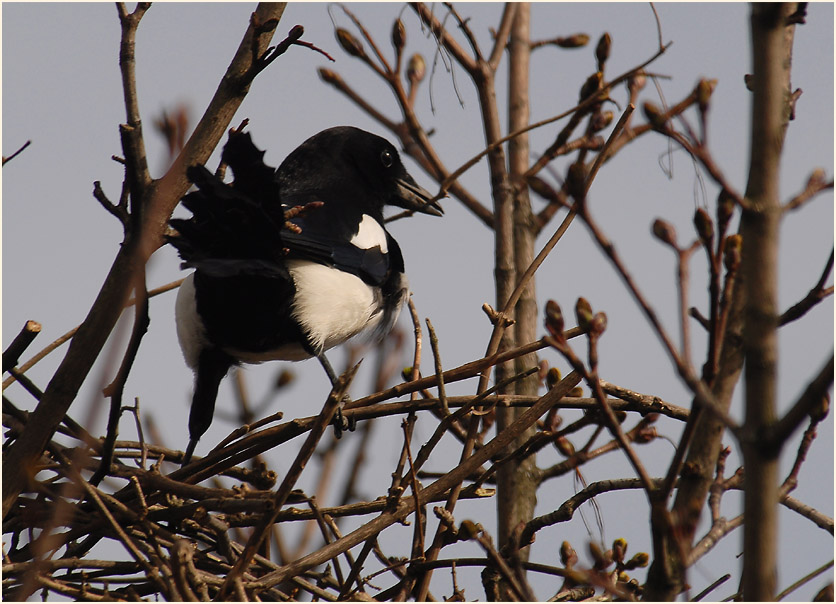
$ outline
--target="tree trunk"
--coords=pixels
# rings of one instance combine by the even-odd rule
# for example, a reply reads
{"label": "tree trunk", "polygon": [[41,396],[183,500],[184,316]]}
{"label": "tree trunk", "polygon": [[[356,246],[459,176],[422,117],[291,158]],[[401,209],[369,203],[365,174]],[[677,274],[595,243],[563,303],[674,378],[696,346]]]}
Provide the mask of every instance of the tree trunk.
{"label": "tree trunk", "polygon": [[[537,490],[535,457],[531,456],[522,461],[513,461],[504,465],[497,473],[498,540],[500,545],[505,545],[518,524],[533,518]],[[534,258],[534,236],[533,219],[527,187],[516,185],[514,176],[523,174],[529,166],[529,151],[528,136],[524,134],[509,141],[509,170],[513,196],[513,257],[516,279],[524,273]],[[530,7],[528,3],[520,3],[511,30],[509,45],[509,131],[515,131],[529,125],[529,113]],[[526,287],[515,307],[514,339],[517,345],[536,340],[537,329],[537,311],[533,278]],[[497,412],[497,429],[501,430],[514,421],[524,409],[500,408]],[[534,375],[516,384],[515,394],[537,395],[538,377]],[[537,364],[537,356],[533,353],[517,359],[514,369],[517,373]],[[518,447],[533,434],[533,426],[518,438],[512,447]],[[528,547],[521,551],[522,559],[528,559]]]}

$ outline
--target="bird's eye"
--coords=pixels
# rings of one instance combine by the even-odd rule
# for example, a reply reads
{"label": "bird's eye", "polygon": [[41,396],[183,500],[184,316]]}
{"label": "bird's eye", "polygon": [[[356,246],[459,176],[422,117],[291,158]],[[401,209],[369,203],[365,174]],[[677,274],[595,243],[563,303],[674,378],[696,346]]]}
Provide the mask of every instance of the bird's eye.
{"label": "bird's eye", "polygon": [[394,162],[394,157],[392,153],[387,149],[381,152],[380,158],[382,163],[384,167],[388,168],[392,166]]}

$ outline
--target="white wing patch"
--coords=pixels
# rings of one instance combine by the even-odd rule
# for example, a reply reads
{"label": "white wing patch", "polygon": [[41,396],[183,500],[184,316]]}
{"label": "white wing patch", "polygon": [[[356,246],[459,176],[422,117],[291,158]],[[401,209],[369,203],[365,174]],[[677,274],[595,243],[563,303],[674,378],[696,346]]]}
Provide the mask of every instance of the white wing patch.
{"label": "white wing patch", "polygon": [[361,249],[370,249],[379,246],[383,254],[388,253],[387,239],[385,231],[378,221],[365,213],[358,227],[358,232],[351,238],[351,244]]}

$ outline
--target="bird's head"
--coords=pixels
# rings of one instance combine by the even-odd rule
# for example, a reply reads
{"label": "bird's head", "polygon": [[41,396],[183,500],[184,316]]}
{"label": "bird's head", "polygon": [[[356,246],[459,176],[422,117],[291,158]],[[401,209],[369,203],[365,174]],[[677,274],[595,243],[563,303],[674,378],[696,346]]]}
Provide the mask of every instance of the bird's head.
{"label": "bird's head", "polygon": [[[282,188],[282,195],[301,192],[307,189],[331,190],[342,197],[352,195],[356,204],[371,204],[375,214],[380,214],[383,205],[391,205],[414,211],[441,217],[443,210],[437,202],[432,201],[433,195],[416,183],[404,166],[396,148],[384,138],[354,127],[343,126],[326,129],[308,139],[288,156],[279,168],[278,175]],[[289,191],[284,183],[291,183],[296,191]]]}

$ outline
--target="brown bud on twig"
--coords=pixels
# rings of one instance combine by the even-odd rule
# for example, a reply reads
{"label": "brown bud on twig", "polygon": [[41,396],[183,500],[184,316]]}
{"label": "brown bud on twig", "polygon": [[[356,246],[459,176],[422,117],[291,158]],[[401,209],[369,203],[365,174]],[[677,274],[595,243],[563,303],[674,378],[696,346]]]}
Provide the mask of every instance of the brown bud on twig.
{"label": "brown bud on twig", "polygon": [[578,33],[570,36],[557,38],[554,42],[558,46],[562,48],[577,48],[585,46],[589,42],[590,36],[584,33]]}
{"label": "brown bud on twig", "polygon": [[656,219],[652,226],[652,234],[658,239],[674,248],[677,248],[676,237],[676,233],[674,227],[669,223],[661,219]]}
{"label": "brown bud on twig", "polygon": [[560,547],[559,553],[561,562],[566,568],[571,568],[578,562],[578,556],[576,552],[568,541],[563,541]]}
{"label": "brown bud on twig", "polygon": [[558,368],[554,367],[551,367],[546,374],[546,383],[548,388],[551,389],[560,382],[562,378],[561,374]]}
{"label": "brown bud on twig", "polygon": [[338,41],[345,52],[351,56],[359,58],[364,58],[366,54],[360,42],[347,30],[343,28],[337,28],[335,33]]}
{"label": "brown bud on twig", "polygon": [[830,400],[829,394],[825,394],[819,404],[812,408],[809,413],[811,420],[818,423],[825,419],[829,412]]}
{"label": "brown bud on twig", "polygon": [[711,247],[714,235],[714,225],[707,211],[702,208],[698,208],[695,212],[693,221],[698,235],[703,245]]}
{"label": "brown bud on twig", "polygon": [[562,339],[565,325],[564,320],[560,306],[554,300],[548,300],[545,309],[545,324],[546,328],[553,337]]}
{"label": "brown bud on twig", "polygon": [[809,188],[820,188],[824,184],[826,177],[826,173],[824,169],[820,167],[815,168],[809,177],[806,187]]}
{"label": "brown bud on twig", "polygon": [[340,76],[334,71],[323,67],[318,68],[318,74],[323,81],[330,84],[338,84],[341,80]]}
{"label": "brown bud on twig", "polygon": [[598,41],[595,52],[599,71],[603,72],[605,64],[610,55],[612,41],[609,33],[605,32]]}
{"label": "brown bud on twig", "polygon": [[646,85],[647,80],[646,75],[643,70],[641,70],[629,78],[628,82],[628,86],[630,90],[634,90],[637,92],[643,89]]}
{"label": "brown bud on twig", "polygon": [[588,544],[588,550],[594,562],[593,567],[598,570],[605,570],[612,562],[612,552],[610,551],[604,552],[597,543],[591,540]]}
{"label": "brown bud on twig", "polygon": [[627,547],[627,541],[622,538],[618,538],[613,542],[612,549],[612,555],[615,562],[619,564],[623,562],[626,553]]}
{"label": "brown bud on twig", "polygon": [[426,70],[426,64],[422,54],[415,53],[410,57],[407,68],[407,77],[413,86],[417,83],[421,82],[424,79]]}
{"label": "brown bud on twig", "polygon": [[401,19],[399,18],[394,21],[391,35],[392,39],[392,43],[396,51],[400,53],[405,45],[406,34],[404,25]]}
{"label": "brown bud on twig", "polygon": [[467,540],[475,538],[482,530],[482,526],[479,524],[467,519],[462,521],[459,527],[458,532],[460,540]]}
{"label": "brown bud on twig", "polygon": [[650,101],[645,101],[643,104],[643,111],[648,121],[653,128],[659,130],[664,130],[667,126],[667,120],[659,107],[654,103]]}
{"label": "brown bud on twig", "polygon": [[721,235],[724,234],[735,208],[735,201],[731,194],[726,189],[722,189],[718,197],[717,204],[717,219],[718,229]]}
{"label": "brown bud on twig", "polygon": [[576,302],[575,309],[576,317],[578,325],[583,331],[589,331],[593,318],[593,314],[591,304],[583,297],[579,297]]}
{"label": "brown bud on twig", "polygon": [[586,194],[586,184],[587,168],[584,163],[577,161],[570,165],[567,173],[566,184],[566,188],[568,192],[576,201],[584,199]]}
{"label": "brown bud on twig", "polygon": [[631,559],[626,562],[624,566],[625,570],[632,570],[636,568],[642,567],[646,567],[649,561],[649,555],[645,552],[637,552]]}
{"label": "brown bud on twig", "polygon": [[607,315],[603,312],[596,312],[590,324],[590,332],[596,336],[600,337],[606,329],[607,325]]}
{"label": "brown bud on twig", "polygon": [[604,112],[597,112],[592,119],[591,128],[593,132],[598,132],[609,126],[612,122],[614,118],[614,111],[606,111]]}
{"label": "brown bud on twig", "polygon": [[741,260],[742,238],[740,234],[734,234],[727,237],[724,243],[724,247],[723,251],[724,257],[724,265],[728,271],[736,271],[739,266]]}
{"label": "brown bud on twig", "polygon": [[602,72],[598,71],[587,78],[587,79],[580,89],[579,98],[579,102],[582,102],[589,98],[600,90],[603,80],[603,76]]}
{"label": "brown bud on twig", "polygon": [[718,80],[713,80],[701,79],[698,84],[696,90],[699,110],[704,114],[708,109],[709,101]]}
{"label": "brown bud on twig", "polygon": [[568,458],[572,457],[575,453],[575,449],[572,443],[565,436],[561,436],[555,440],[554,444],[556,449],[563,455]]}
{"label": "brown bud on twig", "polygon": [[750,92],[753,91],[754,87],[754,78],[753,74],[745,74],[744,77],[744,82],[745,86]]}

